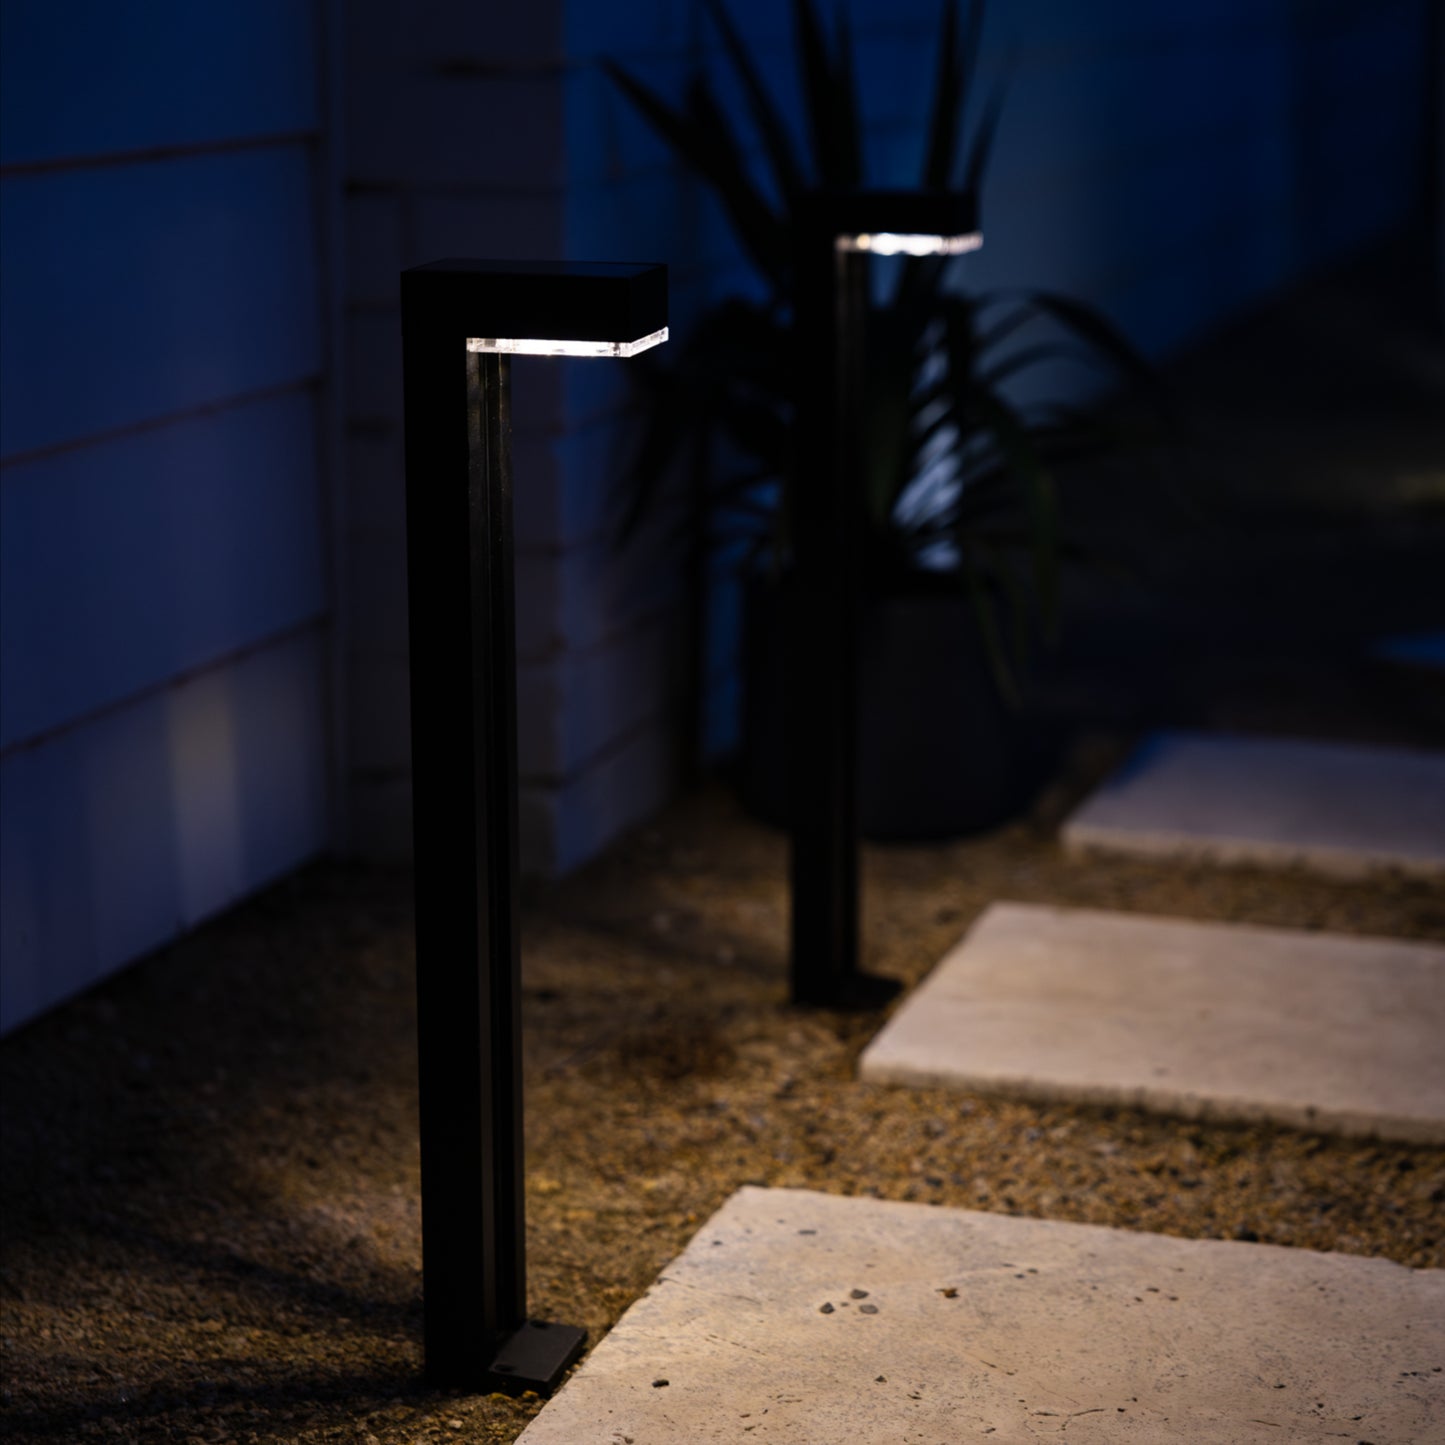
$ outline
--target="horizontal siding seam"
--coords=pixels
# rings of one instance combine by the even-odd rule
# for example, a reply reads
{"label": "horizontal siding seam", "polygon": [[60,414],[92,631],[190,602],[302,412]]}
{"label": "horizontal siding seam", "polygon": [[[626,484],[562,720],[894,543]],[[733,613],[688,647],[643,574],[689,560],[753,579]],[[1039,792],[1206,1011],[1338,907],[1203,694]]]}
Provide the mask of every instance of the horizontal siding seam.
{"label": "horizontal siding seam", "polygon": [[[519,667],[546,667],[560,662],[585,659],[636,639],[641,634],[653,629],[661,629],[679,614],[678,603],[665,601],[631,614],[601,636],[582,645],[552,646],[545,651],[519,654],[517,659]],[[362,648],[354,647],[347,650],[346,658],[349,665],[393,665],[399,667],[409,666],[409,653],[393,647]]]}
{"label": "horizontal siding seam", "polygon": [[517,659],[520,667],[548,667],[560,662],[583,662],[596,659],[622,646],[638,641],[648,634],[666,635],[669,623],[678,617],[679,609],[675,602],[663,602],[653,607],[641,610],[601,636],[583,645],[556,648],[544,654],[535,654]]}
{"label": "horizontal siding seam", "polygon": [[566,73],[572,62],[565,57],[502,59],[488,59],[466,55],[433,62],[424,73],[429,76],[446,80],[472,82],[531,82],[539,80],[554,80]]}
{"label": "horizontal siding seam", "polygon": [[[642,418],[645,408],[645,402],[635,400],[622,400],[591,412],[573,424],[560,421],[532,424],[513,425],[512,440],[514,450],[524,443],[568,441],[586,437],[587,433]],[[346,419],[347,434],[360,438],[374,439],[400,436],[403,430],[401,421],[368,413],[356,413]]]}
{"label": "horizontal siding seam", "polygon": [[144,701],[271,649],[280,647],[309,633],[324,631],[332,618],[329,607],[262,637],[228,650],[203,662],[168,675],[159,681],[5,746],[0,752],[0,762],[15,755],[42,747],[71,732],[121,712]]}
{"label": "horizontal siding seam", "polygon": [[433,191],[451,196],[458,186],[470,186],[479,200],[540,200],[555,199],[570,192],[572,186],[564,181],[524,184],[483,180],[449,183],[427,180],[411,183],[401,180],[378,186],[355,176],[345,182],[342,193],[348,196],[371,197],[381,196],[402,197],[423,204]]}
{"label": "horizontal siding seam", "polygon": [[424,203],[434,195],[453,198],[459,190],[470,192],[476,199],[494,201],[555,199],[571,190],[570,185],[560,182],[530,185],[488,180],[446,181],[428,180],[413,182],[404,177],[384,180],[368,179],[363,173],[347,177],[341,189],[344,198],[405,200]]}
{"label": "horizontal siding seam", "polygon": [[594,750],[567,772],[559,774],[532,774],[519,776],[519,790],[528,789],[538,792],[560,792],[579,782],[590,773],[610,762],[647,734],[661,731],[664,736],[670,733],[672,708],[670,699],[665,699],[662,705],[646,714],[635,723]]}
{"label": "horizontal siding seam", "polygon": [[15,452],[0,458],[0,470],[21,466],[57,455],[103,445],[160,430],[191,420],[212,416],[251,405],[310,390],[323,384],[324,372],[317,371],[296,379],[239,393],[207,403],[40,447]]}
{"label": "horizontal siding seam", "polygon": [[322,135],[318,128],[253,136],[138,148],[131,150],[49,158],[44,160],[10,162],[0,166],[0,179],[86,169],[108,169],[122,166],[158,163],[174,160],[304,145],[318,145]]}

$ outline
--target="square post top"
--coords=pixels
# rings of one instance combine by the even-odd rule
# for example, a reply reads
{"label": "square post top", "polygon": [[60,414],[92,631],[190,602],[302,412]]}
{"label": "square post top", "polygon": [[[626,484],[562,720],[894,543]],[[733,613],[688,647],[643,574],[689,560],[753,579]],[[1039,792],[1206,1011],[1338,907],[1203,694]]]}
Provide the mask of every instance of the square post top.
{"label": "square post top", "polygon": [[448,259],[404,270],[401,279],[404,324],[475,341],[475,350],[591,355],[628,355],[665,338],[668,321],[667,271],[665,265],[638,263],[601,263]]}
{"label": "square post top", "polygon": [[976,249],[981,245],[976,194],[968,191],[912,189],[908,190],[820,190],[806,193],[797,209],[800,237],[813,246],[823,243],[839,250],[872,252],[876,254],[950,255]]}

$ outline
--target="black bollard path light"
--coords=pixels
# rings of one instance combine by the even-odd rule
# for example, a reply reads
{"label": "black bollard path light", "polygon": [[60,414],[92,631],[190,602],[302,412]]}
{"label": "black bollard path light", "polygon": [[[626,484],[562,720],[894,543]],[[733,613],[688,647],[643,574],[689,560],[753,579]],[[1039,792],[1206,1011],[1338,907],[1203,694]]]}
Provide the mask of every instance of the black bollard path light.
{"label": "black bollard path light", "polygon": [[583,1329],[527,1318],[517,888],[517,752],[509,383],[510,354],[625,358],[667,339],[667,283],[662,265],[446,261],[410,269],[401,275],[409,589],[425,1369],[430,1385],[485,1391],[551,1391],[584,1347]]}
{"label": "black bollard path light", "polygon": [[790,618],[787,744],[791,817],[791,995],[795,1004],[847,1008],[877,1008],[897,991],[897,982],[859,970],[859,843],[857,809],[857,649],[863,449],[860,431],[865,383],[864,351],[869,255],[949,256],[979,247],[974,198],[966,192],[812,192],[794,212],[795,353],[805,371],[795,419],[796,471],[792,525],[794,602]]}

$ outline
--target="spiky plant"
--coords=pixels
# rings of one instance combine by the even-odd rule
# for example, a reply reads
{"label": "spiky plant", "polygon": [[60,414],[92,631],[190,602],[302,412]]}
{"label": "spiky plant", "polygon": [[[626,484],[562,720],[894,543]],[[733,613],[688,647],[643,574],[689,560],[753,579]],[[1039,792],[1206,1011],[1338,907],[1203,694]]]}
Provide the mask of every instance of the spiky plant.
{"label": "spiky plant", "polygon": [[[1110,450],[1120,437],[1089,411],[1062,400],[1020,404],[1010,397],[1029,370],[1064,356],[1108,367],[1127,378],[1147,379],[1149,368],[1101,314],[1076,300],[1038,289],[977,295],[959,287],[958,260],[922,258],[895,262],[885,293],[871,301],[867,321],[867,413],[863,419],[866,533],[864,554],[868,585],[881,593],[921,587],[962,589],[973,601],[996,681],[1010,695],[1032,621],[1052,632],[1058,609],[1058,562],[1066,551],[1059,535],[1055,467]],[[761,176],[748,164],[745,139],[704,74],[696,74],[676,106],[615,62],[603,62],[608,74],[653,129],[716,196],[743,253],[762,281],[761,299],[731,296],[704,314],[676,355],[645,369],[652,402],[635,465],[627,524],[655,504],[664,478],[682,457],[689,460],[695,480],[690,520],[716,539],[743,532],[752,551],[786,559],[792,499],[790,441],[797,359],[792,356],[790,217],[807,188],[851,189],[865,186],[862,117],[850,26],[842,13],[830,35],[813,0],[792,0],[793,37],[807,138],[800,148],[723,0],[703,0],[765,159]],[[919,186],[980,192],[1001,111],[1000,87],[970,120],[981,42],[984,4],[943,0]]]}

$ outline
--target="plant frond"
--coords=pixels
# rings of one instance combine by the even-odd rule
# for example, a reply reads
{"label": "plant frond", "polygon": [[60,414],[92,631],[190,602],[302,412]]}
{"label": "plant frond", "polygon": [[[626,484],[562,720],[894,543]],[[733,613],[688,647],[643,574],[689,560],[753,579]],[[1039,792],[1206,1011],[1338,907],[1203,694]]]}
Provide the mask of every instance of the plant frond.
{"label": "plant frond", "polygon": [[925,188],[940,189],[947,186],[953,174],[963,95],[963,83],[958,48],[956,0],[943,0],[933,94],[927,129],[927,140],[921,182]]}
{"label": "plant frond", "polygon": [[972,548],[964,547],[960,549],[961,569],[968,597],[980,630],[991,675],[1000,695],[1012,706],[1020,706],[1021,698],[1016,678],[1007,658],[995,605],[987,584],[988,580]]}
{"label": "plant frond", "polygon": [[1027,299],[1027,303],[1053,319],[1081,339],[1091,348],[1110,359],[1121,373],[1143,386],[1152,387],[1155,380],[1154,368],[1120,330],[1098,310],[1084,302],[1049,291],[1027,290],[1019,293]]}
{"label": "plant frond", "polygon": [[1042,343],[1014,351],[979,373],[979,384],[996,388],[1010,378],[1025,372],[1042,363],[1053,361],[1067,361],[1087,369],[1102,370],[1112,373],[1112,369],[1092,349],[1055,343]]}
{"label": "plant frond", "polygon": [[739,34],[724,0],[704,0],[705,6],[723,41],[724,47],[743,88],[753,120],[764,143],[765,151],[784,203],[790,206],[806,184],[788,128]]}
{"label": "plant frond", "polygon": [[752,179],[740,147],[713,92],[700,76],[688,87],[688,117],[693,121],[699,150],[706,158],[707,174],[746,252],[763,276],[768,279],[776,296],[781,291],[787,270],[789,250],[785,222],[768,203]]}
{"label": "plant frond", "polygon": [[839,161],[842,185],[855,188],[863,185],[865,180],[861,131],[861,111],[852,37],[847,11],[840,6],[836,24],[836,60],[833,68],[834,122],[838,130]]}
{"label": "plant frond", "polygon": [[1058,585],[1057,566],[1058,522],[1056,490],[1053,477],[1039,456],[1026,424],[1002,397],[987,388],[975,387],[968,390],[967,403],[978,410],[983,424],[997,444],[1002,458],[1025,494],[1034,532],[1034,582],[1045,627],[1052,628],[1056,616]]}
{"label": "plant frond", "polygon": [[985,107],[975,132],[962,179],[962,187],[964,191],[976,197],[981,193],[983,180],[992,153],[992,149],[1002,112],[1005,92],[1004,82],[999,82]]}
{"label": "plant frond", "polygon": [[844,116],[840,98],[843,93],[825,29],[813,0],[793,0],[794,35],[817,180],[826,188],[848,188],[857,184],[856,145],[850,146],[847,137],[850,130],[856,139],[856,116]]}

